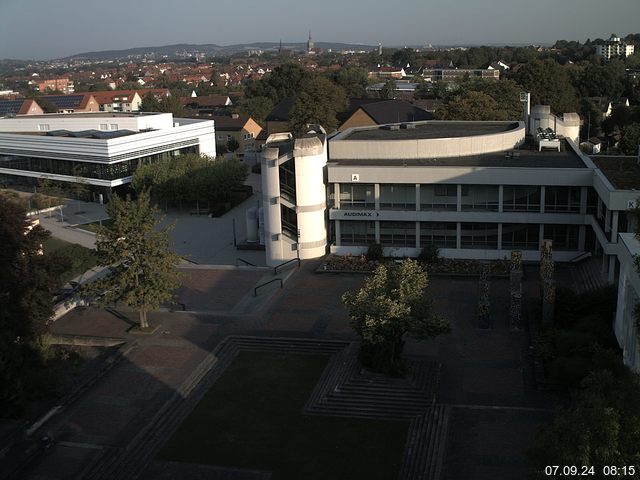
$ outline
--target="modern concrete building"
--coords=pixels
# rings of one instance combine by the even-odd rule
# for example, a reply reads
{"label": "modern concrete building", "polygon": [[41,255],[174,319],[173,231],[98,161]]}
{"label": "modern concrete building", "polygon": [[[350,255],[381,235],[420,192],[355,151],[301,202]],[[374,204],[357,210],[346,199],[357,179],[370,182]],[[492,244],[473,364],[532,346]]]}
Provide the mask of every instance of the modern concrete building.
{"label": "modern concrete building", "polygon": [[86,113],[82,114],[49,114],[0,119],[0,182],[5,185],[34,183],[38,178],[62,182],[81,182],[91,187],[95,192],[110,195],[113,189],[130,183],[134,172],[138,165],[157,161],[164,158],[177,158],[184,153],[198,153],[210,156],[216,156],[214,121],[176,118],[169,113],[128,114],[122,113]]}

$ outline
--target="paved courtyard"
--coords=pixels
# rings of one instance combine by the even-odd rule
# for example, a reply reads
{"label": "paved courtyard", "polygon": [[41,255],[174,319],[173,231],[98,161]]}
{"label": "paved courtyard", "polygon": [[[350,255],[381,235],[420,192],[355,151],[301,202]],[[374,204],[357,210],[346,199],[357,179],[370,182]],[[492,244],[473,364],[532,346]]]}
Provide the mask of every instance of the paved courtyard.
{"label": "paved courtyard", "polygon": [[[139,457],[150,459],[171,432],[162,429],[162,416],[181,406],[215,360],[210,353],[229,334],[244,334],[271,337],[316,338],[351,341],[356,339],[340,301],[341,294],[362,285],[364,275],[315,274],[318,262],[308,262],[292,274],[282,290],[274,289],[260,297],[253,297],[253,286],[274,275],[268,270],[190,268],[177,297],[187,306],[187,312],[157,312],[150,319],[161,326],[150,336],[128,332],[136,318],[135,313],[119,308],[115,311],[75,310],[54,324],[51,331],[56,334],[119,338],[124,342],[124,356],[78,400],[65,407],[47,426],[58,442],[30,472],[29,478],[42,479],[83,478],[91,473],[97,478],[109,478],[109,459],[131,448],[147,452]],[[491,282],[492,324],[490,329],[478,329],[476,320],[477,278],[433,277],[429,288],[437,310],[449,318],[453,327],[453,334],[425,342],[407,341],[405,353],[413,358],[439,362],[442,366],[436,393],[436,404],[447,406],[447,430],[444,436],[443,479],[511,479],[523,477],[527,468],[524,453],[538,424],[548,419],[555,400],[533,389],[526,333],[509,331],[507,320],[507,281],[498,279]],[[534,274],[526,276],[525,291],[535,295]],[[144,437],[147,428],[156,433]]]}

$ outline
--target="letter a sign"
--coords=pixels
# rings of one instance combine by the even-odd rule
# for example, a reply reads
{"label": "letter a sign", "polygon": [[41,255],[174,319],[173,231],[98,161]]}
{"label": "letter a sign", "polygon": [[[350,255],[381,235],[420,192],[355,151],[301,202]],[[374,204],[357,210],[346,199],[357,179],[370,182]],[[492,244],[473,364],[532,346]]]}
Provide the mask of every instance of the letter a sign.
{"label": "letter a sign", "polygon": [[354,182],[359,182],[359,174],[352,174],[351,177],[351,181]]}

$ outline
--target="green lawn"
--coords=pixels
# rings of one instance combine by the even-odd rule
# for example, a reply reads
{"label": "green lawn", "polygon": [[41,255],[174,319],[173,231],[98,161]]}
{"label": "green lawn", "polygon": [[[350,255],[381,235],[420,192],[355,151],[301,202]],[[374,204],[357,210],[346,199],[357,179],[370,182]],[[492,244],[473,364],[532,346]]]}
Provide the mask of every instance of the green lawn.
{"label": "green lawn", "polygon": [[44,255],[53,258],[55,270],[59,277],[60,287],[79,275],[96,266],[98,259],[95,251],[82,246],[51,237],[49,237],[43,244]]}
{"label": "green lawn", "polygon": [[408,431],[409,422],[302,415],[302,409],[328,361],[328,357],[320,355],[296,355],[255,352],[241,352],[158,454],[161,460],[217,465],[273,471],[273,480],[359,480],[387,480],[397,478]]}

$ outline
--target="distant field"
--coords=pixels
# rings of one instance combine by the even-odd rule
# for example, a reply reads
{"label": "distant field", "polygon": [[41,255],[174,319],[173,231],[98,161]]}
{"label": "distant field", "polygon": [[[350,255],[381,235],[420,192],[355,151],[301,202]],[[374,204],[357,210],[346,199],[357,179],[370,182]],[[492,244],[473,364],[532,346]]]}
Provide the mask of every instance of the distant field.
{"label": "distant field", "polygon": [[327,363],[329,357],[322,355],[302,355],[255,352],[241,352],[158,454],[161,460],[273,471],[273,480],[366,480],[387,480],[397,478],[405,445],[409,423],[405,421],[373,420],[339,417],[303,415],[302,410]]}

